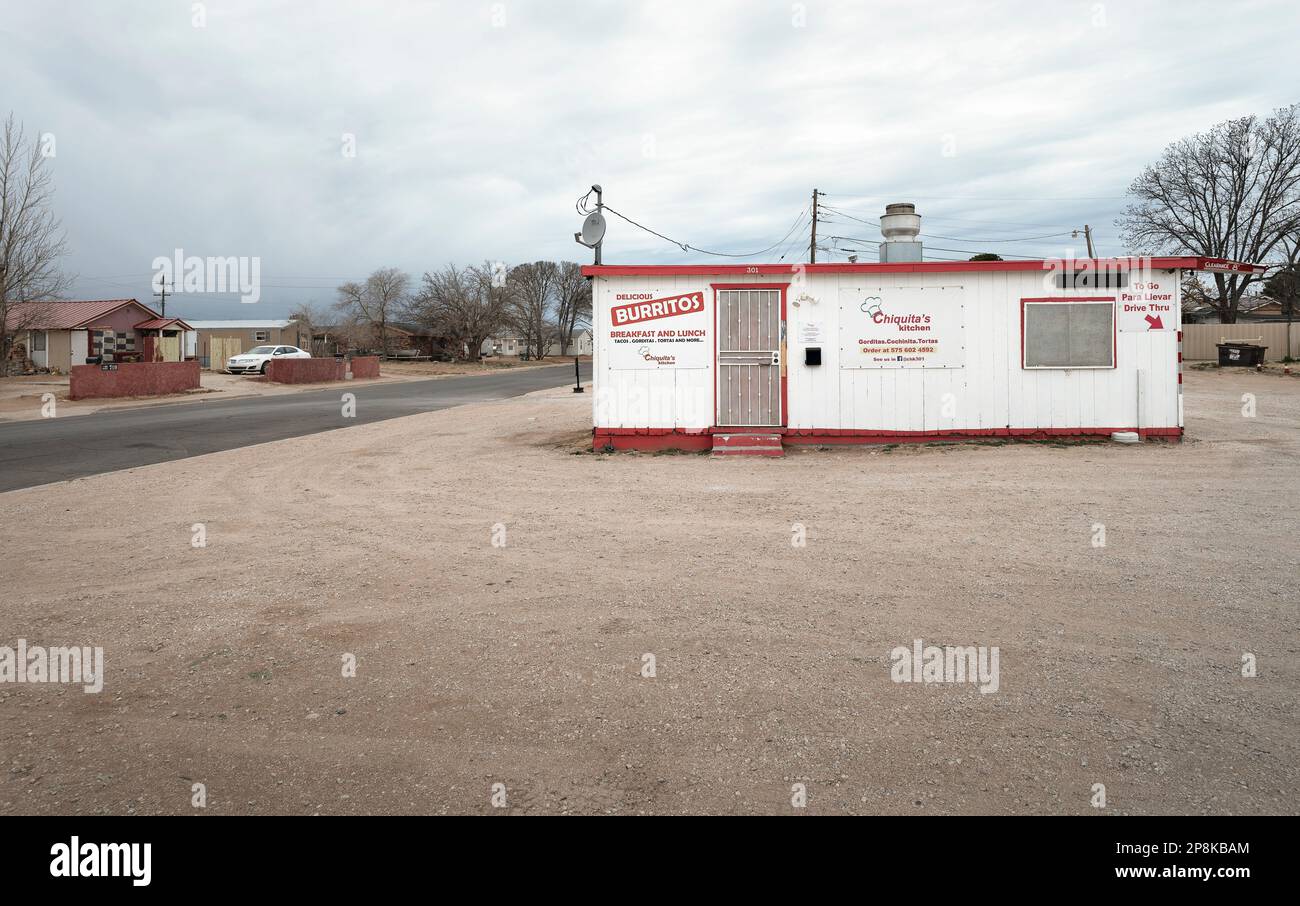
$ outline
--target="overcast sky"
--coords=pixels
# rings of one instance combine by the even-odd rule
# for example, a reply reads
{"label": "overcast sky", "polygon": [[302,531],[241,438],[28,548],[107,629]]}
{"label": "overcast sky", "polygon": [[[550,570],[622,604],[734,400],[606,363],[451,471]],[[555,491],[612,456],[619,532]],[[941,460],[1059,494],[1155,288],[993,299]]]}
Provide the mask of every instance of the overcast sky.
{"label": "overcast sky", "polygon": [[[1128,183],[1170,142],[1232,116],[1263,113],[1300,99],[1293,71],[1300,3],[1038,2],[993,4],[913,2],[529,2],[481,3],[69,2],[0,0],[0,113],[12,110],[31,135],[53,135],[57,211],[67,229],[75,298],[150,297],[151,262],[180,248],[188,255],[261,257],[262,302],[247,306],[235,296],[177,296],[168,313],[194,317],[281,317],[300,300],[332,304],[336,284],[391,264],[418,275],[448,262],[591,259],[571,238],[581,221],[573,202],[597,181],[611,207],[673,238],[715,251],[748,252],[770,247],[789,232],[817,186],[834,212],[819,234],[880,239],[874,223],[886,201],[916,201],[929,255],[962,258],[982,249],[1038,257],[1082,249],[1070,236],[1019,243],[990,241],[1057,233],[1091,223],[1102,255],[1123,253],[1114,224]],[[604,251],[606,263],[705,261],[612,217]],[[808,231],[802,225],[785,244],[752,260],[804,260]],[[822,261],[874,246],[827,238]]]}

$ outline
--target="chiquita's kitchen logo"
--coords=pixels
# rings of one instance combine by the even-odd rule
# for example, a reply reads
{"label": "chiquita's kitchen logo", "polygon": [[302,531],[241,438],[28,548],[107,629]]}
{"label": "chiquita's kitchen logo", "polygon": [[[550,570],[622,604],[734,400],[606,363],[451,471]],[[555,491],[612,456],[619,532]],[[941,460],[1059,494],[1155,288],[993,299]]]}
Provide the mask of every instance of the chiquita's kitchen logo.
{"label": "chiquita's kitchen logo", "polygon": [[613,306],[611,310],[611,323],[616,326],[631,324],[704,311],[704,295],[702,291],[685,295],[639,301]]}
{"label": "chiquita's kitchen logo", "polygon": [[875,324],[892,324],[903,330],[927,330],[932,317],[928,314],[889,315],[883,312],[882,305],[883,300],[879,297],[868,297],[860,304],[860,310],[869,315]]}
{"label": "chiquita's kitchen logo", "polygon": [[653,354],[648,346],[642,346],[637,351],[645,361],[652,362],[658,365],[672,366],[676,364],[676,357],[673,355],[659,355]]}

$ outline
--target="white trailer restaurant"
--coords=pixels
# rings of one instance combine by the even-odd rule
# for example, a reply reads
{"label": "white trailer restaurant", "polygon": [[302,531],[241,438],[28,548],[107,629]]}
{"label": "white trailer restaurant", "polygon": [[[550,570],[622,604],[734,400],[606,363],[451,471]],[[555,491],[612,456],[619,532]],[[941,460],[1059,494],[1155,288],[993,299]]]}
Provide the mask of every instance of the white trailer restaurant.
{"label": "white trailer restaurant", "polygon": [[595,449],[672,449],[777,454],[788,444],[879,443],[991,437],[1060,438],[1134,432],[1142,438],[1180,439],[1183,429],[1180,284],[1184,270],[1250,272],[1259,266],[1200,257],[979,261],[922,261],[914,231],[905,230],[896,249],[887,230],[880,263],[717,265],[594,265],[583,268],[593,284]]}

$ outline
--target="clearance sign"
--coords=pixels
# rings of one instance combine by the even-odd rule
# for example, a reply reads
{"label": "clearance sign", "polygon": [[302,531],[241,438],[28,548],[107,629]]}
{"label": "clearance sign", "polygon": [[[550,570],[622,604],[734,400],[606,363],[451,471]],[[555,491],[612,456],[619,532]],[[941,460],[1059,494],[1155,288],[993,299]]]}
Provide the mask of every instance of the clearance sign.
{"label": "clearance sign", "polygon": [[703,292],[664,296],[651,292],[615,293],[607,325],[609,359],[607,367],[619,370],[649,370],[709,367],[712,359],[711,334],[712,325]]}

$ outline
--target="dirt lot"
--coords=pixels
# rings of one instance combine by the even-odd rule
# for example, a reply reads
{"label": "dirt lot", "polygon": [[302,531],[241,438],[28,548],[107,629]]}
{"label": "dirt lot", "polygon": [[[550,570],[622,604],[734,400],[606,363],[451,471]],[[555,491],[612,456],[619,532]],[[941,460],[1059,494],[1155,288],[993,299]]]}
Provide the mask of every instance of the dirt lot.
{"label": "dirt lot", "polygon": [[[1268,375],[1192,372],[1187,384],[1190,439],[1182,445],[984,445],[808,450],[775,460],[581,453],[591,398],[562,391],[450,410],[0,495],[0,545],[5,550],[0,643],[103,645],[105,692],[55,685],[0,685],[0,813],[189,813],[195,782],[206,784],[208,813],[491,812],[492,784],[506,784],[508,812],[791,812],[792,785],[807,785],[807,813],[1092,813],[1093,784],[1106,784],[1106,813],[1300,813],[1300,619],[1297,615],[1300,382]],[[891,648],[924,643],[1000,647],[1000,688],[890,682]],[[1241,676],[1243,652],[1257,657],[1258,677]],[[193,523],[206,524],[206,548],[191,547]],[[1257,395],[1257,417],[1240,414],[1245,392]],[[643,654],[656,656],[656,677],[641,676]],[[344,654],[356,655],[356,677],[341,676]],[[791,545],[795,522],[806,527],[806,548]],[[1096,523],[1105,524],[1106,547],[1093,547]]]}

